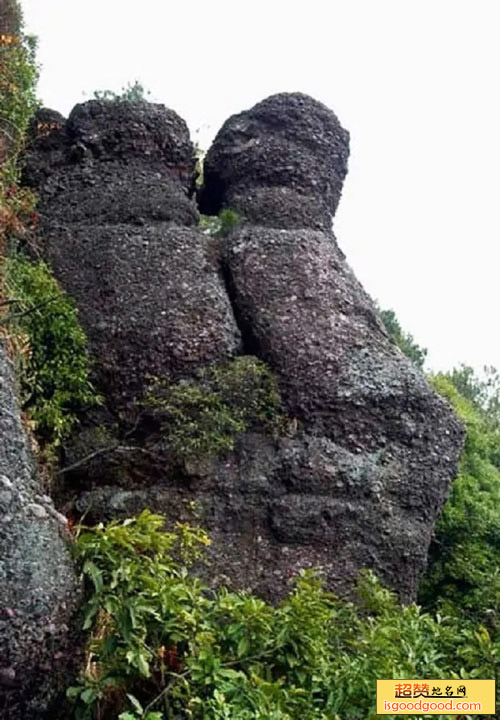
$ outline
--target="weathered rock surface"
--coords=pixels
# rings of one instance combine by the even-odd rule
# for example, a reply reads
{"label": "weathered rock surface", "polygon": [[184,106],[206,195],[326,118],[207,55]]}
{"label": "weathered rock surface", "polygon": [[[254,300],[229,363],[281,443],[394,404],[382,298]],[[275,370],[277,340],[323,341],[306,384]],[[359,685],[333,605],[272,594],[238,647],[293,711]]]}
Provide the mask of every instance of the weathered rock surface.
{"label": "weathered rock surface", "polygon": [[62,285],[77,301],[80,320],[87,333],[91,353],[95,358],[95,371],[98,387],[118,408],[139,400],[152,377],[162,378],[174,377],[211,362],[222,359],[235,353],[240,345],[240,337],[208,237],[193,229],[148,224],[142,227],[122,225],[91,225],[75,224],[68,227],[54,226],[46,233],[43,252]]}
{"label": "weathered rock surface", "polygon": [[[286,407],[301,420],[307,433],[296,440],[291,461],[282,462],[274,475],[291,484],[289,492],[267,503],[268,535],[283,546],[295,546],[286,562],[319,560],[334,587],[344,587],[364,564],[373,568],[406,599],[414,597],[419,577],[423,571],[434,522],[455,472],[463,431],[447,405],[391,342],[377,317],[374,305],[352,273],[329,228],[340,194],[348,157],[348,136],[333,113],[312,99],[296,94],[270,97],[249,111],[226,120],[208,154],[201,203],[214,210],[235,198],[244,223],[232,231],[224,244],[229,289],[245,345],[277,371]],[[297,196],[304,191],[327,211],[328,223],[320,211],[308,213]],[[301,490],[294,491],[294,477]]]}
{"label": "weathered rock surface", "polygon": [[[208,238],[191,226],[197,213],[191,200],[193,166],[183,127],[170,111],[123,105],[111,109],[101,103],[79,105],[49,143],[49,136],[34,141],[25,173],[40,187],[44,235],[40,247],[63,285],[76,299],[95,360],[99,387],[113,409],[137,403],[149,375],[179,379],[206,365],[241,352],[259,356],[275,371],[293,430],[278,437],[255,428],[240,437],[234,451],[222,457],[176,465],[154,427],[137,426],[122,457],[97,456],[97,461],[78,468],[79,494],[74,509],[95,520],[126,515],[145,507],[164,512],[170,520],[189,517],[189,502],[194,499],[213,538],[213,580],[224,579],[275,598],[285,591],[290,576],[303,566],[320,565],[333,589],[348,591],[361,567],[371,567],[405,599],[413,599],[425,562],[434,523],[455,473],[463,430],[448,406],[390,341],[369,298],[351,271],[330,230],[347,169],[348,135],[330,109],[302,94],[279,94],[226,121],[206,158],[200,210],[211,214],[229,206],[242,215],[242,223],[223,238]],[[95,451],[96,428],[86,423],[80,437],[80,455]],[[73,452],[67,464],[79,461]]]}
{"label": "weathered rock surface", "polygon": [[3,346],[0,344],[0,717],[4,720],[38,720],[51,712],[52,703],[64,692],[75,657],[71,634],[72,617],[80,596],[68,544],[65,518],[57,513],[50,498],[42,493],[20,419],[20,412],[15,398],[13,376]]}
{"label": "weathered rock surface", "polygon": [[33,138],[25,157],[24,182],[37,187],[41,200],[39,208],[43,224],[86,222],[92,224],[155,221],[171,222],[190,226],[198,223],[198,212],[191,198],[196,159],[186,123],[174,112],[162,106],[145,103],[109,102],[93,100],[76,106],[65,123],[58,114],[46,109],[39,111],[32,125]]}
{"label": "weathered rock surface", "polygon": [[[150,377],[168,377],[234,354],[240,346],[240,337],[210,239],[191,226],[198,222],[198,212],[190,194],[194,178],[195,157],[187,126],[176,113],[161,106],[144,103],[91,101],[75,107],[66,122],[35,137],[25,161],[25,179],[37,186],[40,197],[41,230],[40,254],[49,262],[62,286],[75,298],[95,361],[96,382],[116,411],[139,400]],[[34,125],[46,127],[52,111],[42,110]]]}
{"label": "weathered rock surface", "polygon": [[347,169],[349,135],[330,109],[306,95],[298,93],[282,93],[267,98],[249,110],[233,116],[224,123],[206,157],[204,165],[204,186],[200,195],[200,208],[203,213],[216,214],[222,207],[231,207],[238,210],[260,225],[274,224],[279,227],[317,227],[331,226],[331,218],[337,207]]}

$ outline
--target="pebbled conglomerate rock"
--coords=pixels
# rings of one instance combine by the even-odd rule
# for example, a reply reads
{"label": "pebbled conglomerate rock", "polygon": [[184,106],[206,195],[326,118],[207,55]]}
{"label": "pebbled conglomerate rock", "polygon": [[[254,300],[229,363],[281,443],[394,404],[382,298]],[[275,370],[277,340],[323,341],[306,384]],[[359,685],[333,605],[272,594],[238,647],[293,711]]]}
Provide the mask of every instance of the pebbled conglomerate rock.
{"label": "pebbled conglomerate rock", "polygon": [[79,466],[73,510],[93,520],[124,516],[146,507],[165,513],[169,520],[187,519],[194,499],[202,522],[213,536],[211,580],[248,588],[275,599],[284,593],[293,574],[305,566],[320,566],[331,588],[348,593],[361,568],[370,567],[405,600],[414,599],[436,518],[454,476],[464,431],[449,407],[388,338],[372,302],[354,276],[331,230],[347,169],[348,135],[332,111],[304,94],[277,94],[225,122],[207,155],[199,200],[201,212],[214,214],[227,207],[241,215],[241,222],[221,238],[209,238],[193,227],[197,212],[191,196],[194,176],[193,151],[184,124],[173,112],[157,106],[90,102],[77,107],[62,126],[32,142],[25,173],[39,189],[42,218],[41,250],[62,284],[76,300],[94,360],[97,384],[112,412],[138,407],[149,376],[186,381],[197,369],[241,353],[262,358],[276,374],[287,422],[273,433],[256,427],[238,437],[234,450],[222,456],[173,462],[158,427],[135,425],[115,455],[99,452],[109,444],[108,430],[85,422],[66,464],[72,466],[88,453],[95,459]]}
{"label": "pebbled conglomerate rock", "polygon": [[105,395],[112,412],[119,412],[139,401],[152,377],[169,377],[234,354],[239,349],[240,338],[213,247],[208,238],[196,228],[199,213],[191,196],[195,170],[195,154],[185,122],[176,113],[158,104],[122,102],[91,101],[75,106],[67,121],[50,124],[53,111],[41,110],[33,125],[33,140],[26,157],[23,177],[38,188],[41,220],[39,252],[54,270],[55,276],[76,301],[94,362],[96,384]]}
{"label": "pebbled conglomerate rock", "polygon": [[204,164],[204,185],[200,194],[200,210],[207,214],[217,214],[221,208],[231,207],[258,224],[282,227],[298,227],[327,228],[337,207],[347,169],[349,135],[329,108],[302,93],[282,93],[267,98],[249,110],[233,116],[224,123],[206,157]]}
{"label": "pebbled conglomerate rock", "polygon": [[42,492],[21,423],[12,370],[3,347],[0,343],[0,717],[4,720],[38,720],[42,717],[50,717],[53,705],[64,693],[76,655],[72,630],[73,616],[81,595],[72,564],[65,519],[55,509],[50,498]]}
{"label": "pebbled conglomerate rock", "polygon": [[[421,374],[388,338],[372,302],[354,276],[336,242],[331,227],[346,170],[349,138],[334,114],[318,102],[298,94],[275,95],[225,122],[208,154],[201,201],[208,211],[231,205],[243,214],[243,222],[227,235],[224,251],[228,288],[245,345],[277,371],[283,398],[289,411],[300,420],[304,433],[294,441],[293,461],[282,461],[273,476],[290,485],[289,492],[266,502],[267,531],[260,534],[277,554],[267,564],[279,573],[279,548],[288,547],[286,563],[320,563],[333,587],[346,588],[363,565],[371,567],[407,600],[415,597],[418,580],[425,567],[427,551],[435,520],[455,473],[464,430],[446,402],[435,393]],[[320,209],[314,213],[311,197]],[[256,508],[255,519],[264,513]]]}
{"label": "pebbled conglomerate rock", "polygon": [[97,385],[114,407],[121,408],[139,401],[151,378],[175,377],[196,368],[231,355],[238,350],[241,340],[208,237],[193,229],[150,224],[140,227],[128,225],[91,225],[75,224],[69,227],[54,226],[45,234],[44,254],[62,285],[76,301],[79,311],[79,318],[87,334]]}
{"label": "pebbled conglomerate rock", "polygon": [[53,111],[42,108],[35,117],[31,129],[32,138],[26,153],[23,176],[24,183],[35,186],[40,196],[39,210],[43,229],[55,222],[70,224],[77,222],[97,223],[123,223],[151,221],[162,221],[192,226],[198,223],[198,212],[191,199],[196,159],[186,123],[174,112],[161,105],[145,103],[115,102],[93,100],[75,106],[67,121]]}

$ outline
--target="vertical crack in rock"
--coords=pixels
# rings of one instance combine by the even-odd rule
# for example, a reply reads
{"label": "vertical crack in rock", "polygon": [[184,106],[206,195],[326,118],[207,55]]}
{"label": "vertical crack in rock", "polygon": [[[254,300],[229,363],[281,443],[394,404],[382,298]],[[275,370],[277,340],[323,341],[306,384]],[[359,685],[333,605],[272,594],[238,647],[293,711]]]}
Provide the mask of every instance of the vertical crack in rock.
{"label": "vertical crack in rock", "polygon": [[257,339],[253,334],[251,326],[246,322],[240,310],[236,301],[235,289],[232,285],[232,280],[229,268],[224,258],[220,258],[221,276],[223,280],[226,293],[232,308],[233,315],[241,337],[241,355],[254,355],[259,358],[263,355]]}
{"label": "vertical crack in rock", "polygon": [[[275,473],[286,483],[291,475],[304,472],[311,482],[271,503],[271,533],[286,551],[286,563],[317,561],[335,586],[347,585],[361,567],[371,566],[406,599],[413,598],[423,569],[434,522],[455,472],[462,441],[462,427],[446,403],[431,389],[423,377],[391,343],[377,318],[373,303],[353,275],[330,230],[347,168],[348,135],[332,112],[316,100],[300,94],[278,94],[225,121],[205,160],[205,184],[200,193],[200,206],[203,212],[216,212],[223,206],[241,212],[245,222],[230,232],[225,244],[226,281],[236,316],[245,335],[252,338],[252,348],[277,372],[288,409],[303,420],[305,434],[295,441],[295,461]],[[321,475],[331,492],[318,496],[317,475]],[[337,460],[340,452],[344,458],[342,480],[331,482],[338,473]],[[311,456],[314,438],[322,438],[321,452]],[[360,475],[359,466],[371,469]]]}

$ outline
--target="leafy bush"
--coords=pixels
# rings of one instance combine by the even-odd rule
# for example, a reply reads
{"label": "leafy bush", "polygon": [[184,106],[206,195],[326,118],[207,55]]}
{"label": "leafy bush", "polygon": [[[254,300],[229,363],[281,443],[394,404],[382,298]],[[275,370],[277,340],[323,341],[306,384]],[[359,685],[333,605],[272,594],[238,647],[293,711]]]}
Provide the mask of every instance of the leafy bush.
{"label": "leafy bush", "polygon": [[[229,208],[222,209],[217,216],[204,215],[200,215],[199,228],[208,235],[212,235],[224,237],[233,229],[237,227],[242,221],[241,216],[235,211]],[[202,169],[198,171],[202,173]]]}
{"label": "leafy bush", "polygon": [[429,567],[421,589],[421,599],[428,607],[439,608],[446,612],[464,613],[476,620],[484,623],[500,638],[500,491],[500,467],[498,460],[500,449],[500,433],[490,428],[485,420],[471,402],[460,394],[449,377],[439,373],[433,380],[435,388],[449,399],[466,426],[466,441],[460,464],[460,472],[453,484],[452,491],[436,527],[436,535],[430,550]]}
{"label": "leafy bush", "polygon": [[[37,106],[35,91],[37,72],[35,53],[36,43],[34,38],[26,36],[22,31],[22,18],[19,4],[13,0],[9,0],[0,12],[3,21],[0,39],[0,244],[8,232],[21,230],[24,223],[32,222],[35,217],[34,210],[35,200],[32,193],[18,186],[19,175],[18,156],[23,147],[28,123]],[[0,249],[3,253],[5,248],[0,245]]]}
{"label": "leafy bush", "polygon": [[[30,119],[37,107],[35,88],[37,77],[37,68],[35,62],[35,55],[36,43],[34,38],[23,34],[20,26],[16,34],[2,34],[0,40],[0,86],[1,92],[0,115],[0,123],[2,150],[9,149],[8,155],[14,157],[22,147],[25,133]],[[13,169],[12,165],[2,166],[2,177],[9,170]],[[9,176],[7,180],[11,182],[16,178]]]}
{"label": "leafy bush", "polygon": [[482,376],[478,376],[474,370],[469,366],[463,364],[445,375],[462,396],[467,399],[485,422],[489,430],[500,430],[500,372],[495,368],[487,365],[483,369]]}
{"label": "leafy bush", "polygon": [[280,398],[273,374],[263,362],[252,356],[242,356],[228,362],[211,366],[199,372],[198,377],[193,381],[184,380],[174,384],[155,384],[148,395],[147,404],[155,409],[170,450],[179,460],[222,454],[233,449],[238,434],[255,425],[270,429],[279,418]]}
{"label": "leafy bush", "polygon": [[427,354],[427,349],[423,348],[416,343],[412,335],[403,330],[395,313],[392,309],[384,310],[378,308],[379,315],[388,333],[391,338],[399,348],[418,368],[423,368]]}
{"label": "leafy bush", "polygon": [[67,691],[75,703],[76,719],[108,718],[161,720],[187,718],[194,720],[334,720],[375,719],[375,682],[376,678],[495,677],[498,666],[497,650],[486,630],[458,619],[428,615],[415,605],[404,607],[368,573],[360,580],[358,604],[342,601],[325,590],[319,577],[310,571],[300,574],[290,595],[275,607],[247,593],[208,589],[189,568],[200,561],[200,553],[209,541],[202,530],[179,524],[174,532],[163,532],[163,519],[146,511],[136,518],[84,530],[77,539],[77,557],[90,591],[85,612],[85,627],[91,630],[88,661],[77,685]]}
{"label": "leafy bush", "polygon": [[72,301],[61,289],[45,264],[41,261],[33,262],[19,253],[7,259],[4,266],[4,280],[8,297],[14,302],[11,307],[15,308],[7,320],[10,332],[18,332],[27,337],[28,343],[26,352],[18,357],[18,368],[20,380],[22,405],[34,422],[38,433],[44,441],[57,445],[70,432],[77,421],[77,411],[83,407],[94,404],[99,401],[89,380],[89,363],[86,351],[86,338],[79,324],[76,310]]}
{"label": "leafy bush", "polygon": [[126,87],[123,87],[121,93],[116,93],[110,90],[99,91],[94,91],[94,98],[97,100],[101,100],[115,102],[130,102],[134,103],[147,102],[150,91],[146,90],[142,84],[137,79],[132,83],[128,83]]}

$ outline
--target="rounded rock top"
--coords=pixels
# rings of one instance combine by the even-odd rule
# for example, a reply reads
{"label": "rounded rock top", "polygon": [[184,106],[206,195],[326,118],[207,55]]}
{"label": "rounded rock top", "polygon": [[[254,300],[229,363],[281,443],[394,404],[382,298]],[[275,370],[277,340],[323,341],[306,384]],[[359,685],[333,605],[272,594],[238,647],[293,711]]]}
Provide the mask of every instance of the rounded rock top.
{"label": "rounded rock top", "polygon": [[154,159],[163,158],[168,164],[195,165],[194,149],[186,122],[174,111],[161,104],[115,100],[91,100],[75,106],[69,116],[66,126],[66,133],[72,142],[79,142],[89,148],[96,157],[125,157],[151,155]]}
{"label": "rounded rock top", "polygon": [[232,195],[252,194],[252,189],[267,187],[287,187],[300,195],[315,196],[323,202],[332,216],[335,212],[340,198],[343,182],[346,175],[349,152],[349,132],[343,128],[334,112],[322,103],[303,93],[279,93],[269,97],[248,110],[232,116],[224,123],[206,157],[204,167],[205,182],[200,195],[201,211],[207,214],[217,214],[221,208],[229,206]]}

